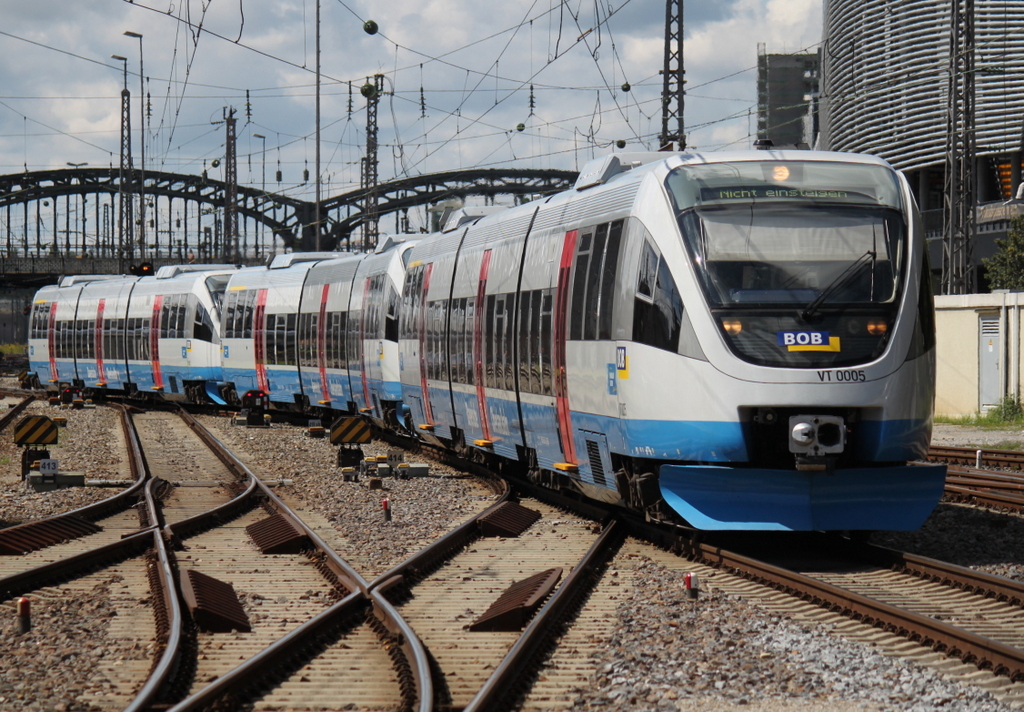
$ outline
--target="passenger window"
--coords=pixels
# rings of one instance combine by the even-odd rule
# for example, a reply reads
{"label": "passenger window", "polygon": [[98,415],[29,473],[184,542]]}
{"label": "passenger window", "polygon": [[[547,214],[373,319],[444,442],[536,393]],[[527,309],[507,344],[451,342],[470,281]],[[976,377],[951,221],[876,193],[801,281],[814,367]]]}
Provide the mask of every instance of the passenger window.
{"label": "passenger window", "polygon": [[553,378],[553,355],[552,350],[553,328],[553,313],[554,289],[543,290],[540,325],[540,342],[542,391],[544,395],[554,395]]}
{"label": "passenger window", "polygon": [[465,332],[465,354],[468,361],[466,371],[466,383],[472,385],[476,383],[476,362],[474,359],[473,347],[475,339],[475,313],[476,297],[471,297],[466,300]]}
{"label": "passenger window", "polygon": [[590,249],[592,233],[588,232],[581,234],[578,245],[572,291],[570,316],[568,315],[570,323],[569,340],[580,340],[584,338],[584,325],[586,297],[587,276],[591,258]]}
{"label": "passenger window", "polygon": [[603,263],[601,291],[599,310],[600,316],[598,334],[597,338],[603,340],[612,339],[613,310],[616,294],[616,279],[618,272],[618,264],[623,224],[622,219],[611,223],[609,228],[605,256]]}

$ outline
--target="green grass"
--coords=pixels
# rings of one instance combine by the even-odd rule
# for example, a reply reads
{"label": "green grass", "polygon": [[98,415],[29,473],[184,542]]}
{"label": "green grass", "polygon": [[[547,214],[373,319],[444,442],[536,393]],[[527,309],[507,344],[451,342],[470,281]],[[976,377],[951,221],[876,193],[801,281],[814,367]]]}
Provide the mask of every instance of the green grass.
{"label": "green grass", "polygon": [[998,405],[984,414],[978,413],[960,416],[936,415],[934,419],[935,423],[970,426],[992,429],[1000,429],[1024,427],[1024,408],[1019,399],[1013,396],[1005,396]]}

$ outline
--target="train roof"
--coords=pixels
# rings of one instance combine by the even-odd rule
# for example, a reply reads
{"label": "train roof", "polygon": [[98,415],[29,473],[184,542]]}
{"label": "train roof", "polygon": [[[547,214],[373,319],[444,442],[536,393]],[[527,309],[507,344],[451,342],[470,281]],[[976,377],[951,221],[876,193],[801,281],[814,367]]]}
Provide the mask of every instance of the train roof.
{"label": "train roof", "polygon": [[128,275],[98,274],[96,275],[67,275],[61,276],[56,286],[61,287],[68,287],[96,281],[106,281],[118,279],[125,279]]}
{"label": "train roof", "polygon": [[185,273],[200,272],[225,271],[231,271],[237,269],[237,265],[225,264],[189,264],[185,265],[168,265],[160,267],[154,275],[157,280],[173,278]]}
{"label": "train roof", "polygon": [[769,150],[667,153],[663,152],[634,152],[614,153],[586,163],[581,170],[574,185],[574,190],[579,191],[609,182],[617,176],[643,168],[653,170],[659,165],[671,168],[677,165],[689,165],[711,163],[760,161],[820,161],[854,163],[866,163],[892,167],[881,158],[866,154],[791,149]]}

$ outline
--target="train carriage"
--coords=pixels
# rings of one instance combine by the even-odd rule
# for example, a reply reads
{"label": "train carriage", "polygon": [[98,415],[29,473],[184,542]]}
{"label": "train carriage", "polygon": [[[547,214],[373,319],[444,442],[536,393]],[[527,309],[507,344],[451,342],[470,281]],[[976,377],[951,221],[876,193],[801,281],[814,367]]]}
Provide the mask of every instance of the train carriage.
{"label": "train carriage", "polygon": [[361,254],[321,261],[311,267],[302,286],[298,325],[300,384],[306,405],[349,412],[356,411],[355,398],[350,376],[348,350],[349,310],[354,277],[362,259]]}
{"label": "train carriage", "polygon": [[[462,320],[457,334],[449,338],[450,321],[449,306],[452,294],[452,279],[456,266],[458,248],[468,227],[457,217],[448,220],[442,232],[413,246],[409,254],[402,296],[402,311],[400,317],[400,376],[404,408],[408,410],[406,426],[420,437],[436,444],[450,444],[463,441],[453,406],[449,366],[450,355],[454,349],[463,359],[471,345],[466,342],[466,331],[474,328],[476,295],[469,296],[460,308]],[[471,358],[462,365],[474,363]]]}
{"label": "train carriage", "polygon": [[[907,467],[905,461],[923,456],[929,436],[934,373],[930,294],[920,221],[905,181],[878,159],[822,153],[751,152],[713,155],[615,155],[584,167],[573,191],[470,224],[456,239],[446,235],[428,236],[414,252],[410,281],[415,293],[424,255],[435,254],[424,311],[403,343],[403,358],[425,364],[426,377],[407,365],[403,377],[413,415],[427,417],[415,396],[450,389],[454,408],[429,426],[449,426],[451,443],[519,459],[539,482],[657,513],[666,504],[696,527],[712,529],[916,528],[942,493],[942,467]],[[506,432],[496,436],[489,420],[500,421]],[[453,274],[450,300],[445,300],[448,274]],[[462,382],[482,373],[475,389]],[[437,278],[447,264],[459,265]]]}
{"label": "train carriage", "polygon": [[180,265],[161,267],[155,275],[138,279],[132,285],[124,323],[124,351],[128,374],[127,389],[134,394],[158,396],[166,400],[185,400],[202,401],[207,397],[223,403],[215,386],[222,380],[218,321],[220,301],[229,278],[237,270],[229,265]]}
{"label": "train carriage", "polygon": [[128,390],[130,381],[127,367],[124,335],[129,301],[132,290],[138,278],[126,277],[122,279],[96,281],[85,284],[80,294],[77,311],[78,319],[85,322],[86,331],[93,333],[91,338],[82,339],[77,361],[78,384],[86,388],[98,388],[124,392]]}
{"label": "train carriage", "polygon": [[271,402],[279,405],[300,406],[304,404],[299,369],[298,314],[303,284],[308,272],[317,262],[335,257],[334,253],[291,253],[275,257],[267,267],[241,269],[232,276],[225,293],[222,332],[221,356],[226,395],[232,400],[239,400],[249,390],[259,390],[268,396]]}
{"label": "train carriage", "polygon": [[135,279],[112,275],[79,275],[62,277],[57,285],[43,287],[35,295],[30,316],[28,349],[30,369],[39,385],[48,390],[56,391],[63,384],[69,385],[85,384],[77,369],[76,356],[83,354],[89,347],[92,332],[88,328],[90,317],[95,326],[96,312],[87,315],[84,311],[79,317],[79,302],[83,289],[92,282],[117,283],[131,282]]}
{"label": "train carriage", "polygon": [[384,238],[373,253],[361,261],[354,279],[350,303],[348,352],[353,400],[359,412],[381,425],[397,428],[404,419],[399,354],[399,326],[401,295],[407,260],[414,243],[397,241],[393,238]]}

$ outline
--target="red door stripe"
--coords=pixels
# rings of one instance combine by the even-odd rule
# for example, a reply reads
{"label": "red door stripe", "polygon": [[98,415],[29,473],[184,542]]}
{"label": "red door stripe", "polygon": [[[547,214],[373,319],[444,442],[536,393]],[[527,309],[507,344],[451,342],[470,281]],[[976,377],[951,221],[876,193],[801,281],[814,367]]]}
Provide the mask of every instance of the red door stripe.
{"label": "red door stripe", "polygon": [[480,316],[484,310],[485,293],[492,251],[487,249],[483,254],[481,263],[474,323],[473,354],[478,407],[483,438],[492,441],[486,398],[484,378],[483,351],[483,320]]}
{"label": "red door stripe", "polygon": [[420,381],[425,418],[428,424],[434,424],[427,377],[426,356],[426,317],[427,299],[433,262],[425,266],[418,319],[419,350],[420,360]]}
{"label": "red door stripe", "polygon": [[163,296],[158,294],[154,299],[152,315],[150,326],[150,355],[155,389],[162,389],[164,386],[160,361],[159,356],[159,346],[160,320]]}
{"label": "red door stripe", "polygon": [[330,285],[324,283],[322,291],[319,312],[317,336],[317,359],[318,363],[322,397],[323,402],[328,402],[331,400],[326,370],[326,348],[327,314],[326,310]]}
{"label": "red door stripe", "polygon": [[258,388],[269,396],[270,388],[266,363],[266,315],[267,289],[258,289],[254,314],[253,331],[255,368]]}
{"label": "red door stripe", "polygon": [[570,279],[578,233],[574,230],[566,233],[564,241],[559,270],[554,318],[554,345],[553,352],[556,404],[559,432],[563,453],[568,463],[576,463],[576,458],[569,402],[566,369],[566,345]]}
{"label": "red door stripe", "polygon": [[371,399],[368,385],[366,352],[365,343],[365,332],[366,322],[369,306],[369,297],[371,282],[371,278],[367,277],[365,281],[362,305],[360,311],[359,345],[361,372],[361,381],[364,398],[364,408],[371,408]]}
{"label": "red door stripe", "polygon": [[105,299],[100,299],[98,303],[95,323],[94,336],[95,354],[97,366],[98,384],[106,384],[103,345],[104,319]]}
{"label": "red door stripe", "polygon": [[51,375],[51,382],[55,383],[59,381],[59,376],[56,358],[56,320],[58,303],[53,301],[50,305],[50,310],[47,334],[49,359]]}

